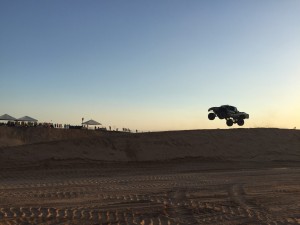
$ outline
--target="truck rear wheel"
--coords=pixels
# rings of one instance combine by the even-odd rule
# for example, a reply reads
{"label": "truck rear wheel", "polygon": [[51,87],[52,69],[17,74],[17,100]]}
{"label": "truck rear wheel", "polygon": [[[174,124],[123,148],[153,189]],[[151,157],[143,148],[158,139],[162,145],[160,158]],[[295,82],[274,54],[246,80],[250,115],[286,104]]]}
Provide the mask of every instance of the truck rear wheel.
{"label": "truck rear wheel", "polygon": [[209,121],[210,120],[214,120],[216,116],[214,113],[209,113],[208,116]]}
{"label": "truck rear wheel", "polygon": [[228,119],[226,122],[227,126],[231,126],[230,127],[233,125],[233,120],[232,119]]}

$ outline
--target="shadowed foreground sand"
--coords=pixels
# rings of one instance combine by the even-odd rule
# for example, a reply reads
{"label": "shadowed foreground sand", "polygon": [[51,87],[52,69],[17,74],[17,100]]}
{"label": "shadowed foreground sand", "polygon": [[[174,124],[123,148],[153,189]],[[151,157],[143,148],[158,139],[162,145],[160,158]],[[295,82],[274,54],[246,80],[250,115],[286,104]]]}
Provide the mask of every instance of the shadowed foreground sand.
{"label": "shadowed foreground sand", "polygon": [[300,224],[300,132],[295,130],[260,129],[204,130],[134,134],[106,133],[91,131],[43,129],[23,129],[0,127],[0,225],[101,225],[182,225],[215,224],[240,225],[238,224],[267,225]]}

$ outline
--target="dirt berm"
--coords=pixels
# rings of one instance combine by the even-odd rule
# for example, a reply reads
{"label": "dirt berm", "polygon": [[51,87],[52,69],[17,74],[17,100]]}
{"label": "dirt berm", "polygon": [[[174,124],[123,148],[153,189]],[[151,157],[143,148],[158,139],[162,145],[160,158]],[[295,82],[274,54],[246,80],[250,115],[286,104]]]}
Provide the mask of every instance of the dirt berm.
{"label": "dirt berm", "polygon": [[255,161],[259,162],[276,161],[300,161],[300,130],[256,128],[250,129],[230,129],[175,131],[132,134],[128,133],[106,132],[87,130],[71,130],[39,128],[22,128],[0,127],[0,164],[5,167],[18,165],[43,163],[49,161],[87,160],[104,161],[158,161],[188,158],[196,158],[200,161]]}

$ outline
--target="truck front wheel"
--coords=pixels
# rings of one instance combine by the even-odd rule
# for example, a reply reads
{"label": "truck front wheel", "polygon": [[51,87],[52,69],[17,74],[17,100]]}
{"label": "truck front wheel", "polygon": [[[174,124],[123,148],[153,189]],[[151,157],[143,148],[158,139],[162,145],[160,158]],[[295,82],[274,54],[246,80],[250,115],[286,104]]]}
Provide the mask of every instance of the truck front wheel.
{"label": "truck front wheel", "polygon": [[244,124],[244,120],[242,119],[238,119],[237,123],[239,126],[243,126]]}
{"label": "truck front wheel", "polygon": [[233,124],[233,120],[232,119],[228,119],[226,122],[227,126],[231,127]]}

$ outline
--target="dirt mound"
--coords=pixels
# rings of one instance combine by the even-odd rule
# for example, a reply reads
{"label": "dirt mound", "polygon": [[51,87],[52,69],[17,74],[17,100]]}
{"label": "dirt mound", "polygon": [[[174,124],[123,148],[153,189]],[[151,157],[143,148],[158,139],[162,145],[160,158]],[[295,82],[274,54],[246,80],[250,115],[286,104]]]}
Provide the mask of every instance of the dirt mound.
{"label": "dirt mound", "polygon": [[2,166],[13,165],[33,164],[56,160],[61,162],[73,160],[84,160],[88,161],[92,160],[103,161],[156,161],[189,158],[197,158],[202,161],[300,161],[300,130],[268,129],[250,129],[206,130],[177,131],[133,134],[123,133],[105,132],[86,130],[70,130],[38,128],[16,128],[0,127],[0,162]]}
{"label": "dirt mound", "polygon": [[38,128],[24,128],[4,127],[0,127],[0,147],[14,146],[32,144],[36,143],[49,142],[53,141],[75,139],[89,137],[95,137],[100,136],[100,133],[86,130],[80,130],[72,129],[74,130],[62,129]]}

